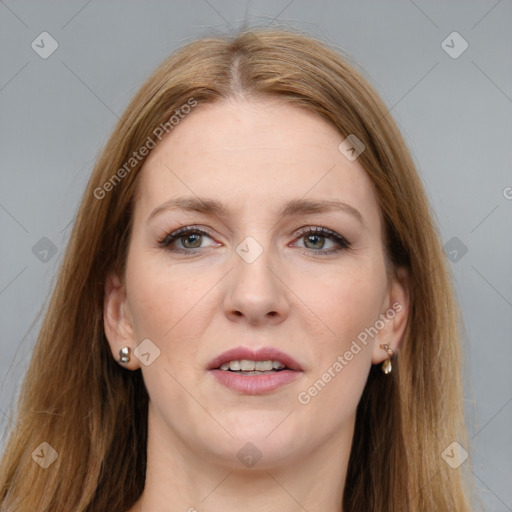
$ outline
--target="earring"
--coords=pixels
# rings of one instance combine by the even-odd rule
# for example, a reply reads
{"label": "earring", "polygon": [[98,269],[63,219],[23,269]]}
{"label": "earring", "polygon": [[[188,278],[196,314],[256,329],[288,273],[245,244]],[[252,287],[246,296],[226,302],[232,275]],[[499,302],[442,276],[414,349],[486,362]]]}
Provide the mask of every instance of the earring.
{"label": "earring", "polygon": [[119,356],[119,361],[122,363],[126,363],[130,361],[130,354],[131,350],[129,346],[124,346],[119,352],[120,358]]}
{"label": "earring", "polygon": [[389,357],[382,363],[381,368],[384,373],[387,374],[391,373],[392,369],[392,364],[391,360],[394,354],[393,350],[386,344],[382,344],[381,343],[380,348],[387,351]]}

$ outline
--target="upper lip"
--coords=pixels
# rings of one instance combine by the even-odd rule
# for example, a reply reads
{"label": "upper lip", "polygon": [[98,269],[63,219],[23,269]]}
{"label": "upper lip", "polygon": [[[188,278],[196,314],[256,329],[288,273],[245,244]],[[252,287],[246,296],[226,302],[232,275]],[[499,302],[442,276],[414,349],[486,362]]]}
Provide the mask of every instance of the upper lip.
{"label": "upper lip", "polygon": [[276,360],[280,361],[290,369],[298,371],[303,371],[299,363],[289,355],[274,347],[264,347],[257,349],[240,346],[226,351],[221,354],[209,362],[207,369],[209,370],[218,368],[225,363],[236,360],[248,360],[255,361]]}

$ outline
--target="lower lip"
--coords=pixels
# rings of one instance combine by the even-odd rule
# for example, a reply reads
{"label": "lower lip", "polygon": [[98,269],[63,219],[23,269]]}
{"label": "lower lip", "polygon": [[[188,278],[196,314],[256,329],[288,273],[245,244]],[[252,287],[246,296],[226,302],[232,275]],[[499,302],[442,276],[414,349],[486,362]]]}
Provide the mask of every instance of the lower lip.
{"label": "lower lip", "polygon": [[219,382],[225,386],[235,391],[249,395],[261,395],[275,390],[283,386],[292,382],[302,374],[302,371],[284,370],[270,374],[256,375],[251,375],[245,376],[237,373],[215,369],[210,371]]}

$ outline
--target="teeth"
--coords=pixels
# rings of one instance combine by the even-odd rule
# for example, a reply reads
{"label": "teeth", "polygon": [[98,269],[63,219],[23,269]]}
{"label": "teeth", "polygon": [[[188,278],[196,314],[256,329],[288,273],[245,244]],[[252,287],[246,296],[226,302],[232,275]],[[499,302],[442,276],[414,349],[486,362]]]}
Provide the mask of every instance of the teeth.
{"label": "teeth", "polygon": [[240,374],[245,376],[260,375],[270,374],[274,373],[274,370],[269,370],[271,371],[251,371],[237,372]]}
{"label": "teeth", "polygon": [[237,371],[241,369],[240,361],[231,361],[229,364],[229,369],[232,370]]}
{"label": "teeth", "polygon": [[264,361],[257,361],[255,364],[255,370],[264,371],[268,371],[273,369],[273,365],[272,361],[268,360]]}
{"label": "teeth", "polygon": [[255,367],[255,361],[245,360],[241,360],[240,365],[240,369],[243,371],[254,371]]}
{"label": "teeth", "polygon": [[220,370],[245,371],[250,372],[257,371],[264,372],[273,370],[277,370],[286,368],[286,365],[280,361],[276,360],[255,361],[249,360],[233,360],[225,363],[220,366]]}

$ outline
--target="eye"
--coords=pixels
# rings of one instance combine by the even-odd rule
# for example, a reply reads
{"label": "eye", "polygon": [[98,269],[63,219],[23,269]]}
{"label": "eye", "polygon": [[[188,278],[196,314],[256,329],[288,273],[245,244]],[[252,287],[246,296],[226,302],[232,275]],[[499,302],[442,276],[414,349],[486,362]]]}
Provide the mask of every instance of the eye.
{"label": "eye", "polygon": [[[351,248],[351,244],[347,239],[335,232],[323,227],[308,227],[298,231],[299,240],[303,240],[306,248],[306,252],[321,255],[328,255]],[[187,254],[192,254],[197,252],[203,248],[202,243],[205,237],[212,240],[212,235],[207,231],[196,226],[187,226],[179,229],[167,235],[162,239],[157,242],[159,246],[173,252]],[[325,251],[326,240],[330,241],[335,246]],[[176,248],[176,243],[182,244]],[[215,246],[214,242],[209,246]]]}
{"label": "eye", "polygon": [[[351,244],[347,239],[335,232],[323,227],[308,227],[299,230],[299,240],[303,241],[309,253],[313,253],[321,255],[327,255],[351,248]],[[323,250],[326,244],[326,240],[328,240],[335,246],[329,250]]]}
{"label": "eye", "polygon": [[[165,248],[170,251],[188,254],[197,252],[197,250],[202,248],[201,245],[204,237],[211,238],[211,234],[203,229],[193,226],[181,228],[167,235],[161,240],[158,243],[159,246]],[[172,245],[176,242],[179,242],[183,247],[176,247]]]}

